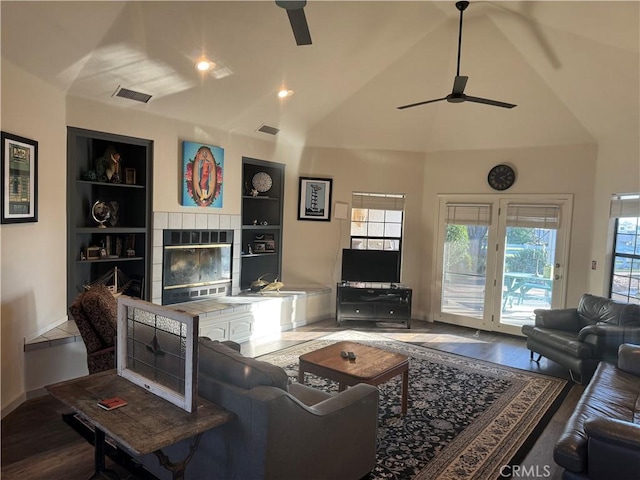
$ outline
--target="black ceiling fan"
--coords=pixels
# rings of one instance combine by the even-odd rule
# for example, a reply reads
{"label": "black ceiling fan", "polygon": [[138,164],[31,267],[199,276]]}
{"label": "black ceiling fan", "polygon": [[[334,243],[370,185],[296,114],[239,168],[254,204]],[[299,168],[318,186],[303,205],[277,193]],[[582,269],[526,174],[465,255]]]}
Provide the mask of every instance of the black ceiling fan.
{"label": "black ceiling fan", "polygon": [[286,10],[293,32],[297,46],[312,44],[311,37],[304,11],[306,0],[296,1],[276,0],[275,4]]}
{"label": "black ceiling fan", "polygon": [[458,44],[457,70],[451,94],[441,98],[414,103],[397,107],[399,109],[404,109],[445,100],[451,103],[461,103],[466,101],[471,102],[512,109],[517,105],[504,102],[483,98],[471,96],[464,94],[465,87],[468,79],[468,76],[460,76],[460,60],[462,37],[463,11],[469,6],[469,1],[458,1],[455,5],[460,12]]}

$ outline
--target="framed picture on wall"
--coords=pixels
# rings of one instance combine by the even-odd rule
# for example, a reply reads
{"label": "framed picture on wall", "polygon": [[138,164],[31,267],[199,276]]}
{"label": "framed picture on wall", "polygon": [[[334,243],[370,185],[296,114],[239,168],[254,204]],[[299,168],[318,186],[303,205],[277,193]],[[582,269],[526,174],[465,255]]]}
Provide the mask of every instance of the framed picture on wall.
{"label": "framed picture on wall", "polygon": [[330,216],[332,185],[332,179],[322,178],[300,177],[299,184],[298,219],[299,220],[330,221]]}
{"label": "framed picture on wall", "polygon": [[221,208],[223,199],[223,183],[224,149],[220,147],[187,141],[183,141],[182,154],[182,173],[183,171],[181,205],[186,206],[210,207]]}
{"label": "framed picture on wall", "polygon": [[12,223],[37,222],[37,185],[38,179],[37,172],[38,150],[38,143],[39,142],[1,131],[2,155],[2,188],[1,223],[5,224]]}

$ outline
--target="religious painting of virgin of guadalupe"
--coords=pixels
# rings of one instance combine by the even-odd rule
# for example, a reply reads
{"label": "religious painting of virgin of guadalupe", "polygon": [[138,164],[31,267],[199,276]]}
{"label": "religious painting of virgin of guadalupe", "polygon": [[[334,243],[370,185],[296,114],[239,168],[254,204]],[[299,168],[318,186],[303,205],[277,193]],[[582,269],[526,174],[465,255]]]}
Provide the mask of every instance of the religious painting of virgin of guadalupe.
{"label": "religious painting of virgin of guadalupe", "polygon": [[217,146],[205,145],[195,142],[183,141],[183,184],[181,206],[195,206],[221,208],[223,197],[222,193],[223,185],[224,149]]}

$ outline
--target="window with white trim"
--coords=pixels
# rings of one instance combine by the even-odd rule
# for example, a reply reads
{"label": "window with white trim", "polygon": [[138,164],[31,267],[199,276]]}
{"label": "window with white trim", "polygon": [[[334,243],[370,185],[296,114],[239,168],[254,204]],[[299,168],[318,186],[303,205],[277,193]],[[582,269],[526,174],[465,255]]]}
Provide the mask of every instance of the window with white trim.
{"label": "window with white trim", "polygon": [[351,224],[351,248],[369,250],[388,250],[401,251],[404,214],[405,194],[392,194],[357,192],[353,192],[352,197]]}
{"label": "window with white trim", "polygon": [[622,302],[640,304],[640,194],[617,194],[612,196],[610,214],[610,218],[615,220],[612,262],[609,297]]}

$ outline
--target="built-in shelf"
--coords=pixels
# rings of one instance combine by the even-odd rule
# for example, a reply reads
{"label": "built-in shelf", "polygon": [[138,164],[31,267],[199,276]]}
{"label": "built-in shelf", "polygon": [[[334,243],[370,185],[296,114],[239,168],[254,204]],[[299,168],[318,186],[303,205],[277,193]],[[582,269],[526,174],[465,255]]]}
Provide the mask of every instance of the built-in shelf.
{"label": "built-in shelf", "polygon": [[[67,133],[67,246],[67,304],[71,305],[79,293],[84,291],[86,285],[111,277],[116,273],[131,281],[125,294],[150,299],[151,259],[151,194],[153,142],[149,140],[69,127]],[[99,200],[108,204],[111,215],[105,222],[106,228],[100,228],[91,213],[92,206]],[[119,179],[111,174],[114,166],[113,158],[116,152],[119,156],[118,168]],[[95,258],[97,249],[104,249],[110,258]],[[90,256],[86,249],[95,249]]]}
{"label": "built-in shelf", "polygon": [[76,263],[84,264],[89,263],[99,263],[118,262],[137,261],[144,260],[144,257],[120,257],[116,258],[99,259],[83,260],[76,260]]}
{"label": "built-in shelf", "polygon": [[[240,287],[242,291],[250,288],[252,282],[265,275],[269,275],[275,278],[281,276],[282,249],[282,225],[284,186],[284,165],[277,163],[243,157],[242,162],[242,172],[244,191],[242,198],[242,231],[241,246],[243,252],[253,252],[241,254],[241,270]],[[267,175],[271,178],[270,187],[265,191],[260,191],[257,196],[247,195],[254,186],[253,181],[256,174]]]}
{"label": "built-in shelf", "polygon": [[146,187],[143,185],[136,185],[121,183],[109,183],[93,181],[81,180],[77,180],[77,184],[83,184],[94,185],[102,187],[107,186],[107,187],[120,188],[139,189],[143,189]]}
{"label": "built-in shelf", "polygon": [[281,199],[276,197],[260,196],[244,196],[241,198],[249,200],[268,201],[278,201]]}
{"label": "built-in shelf", "polygon": [[77,234],[101,234],[105,235],[120,234],[147,233],[147,229],[142,227],[111,227],[107,228],[91,227],[84,227],[75,229]]}
{"label": "built-in shelf", "polygon": [[282,226],[278,225],[256,225],[250,224],[252,225],[244,225],[243,224],[242,229],[251,230],[280,230]]}

